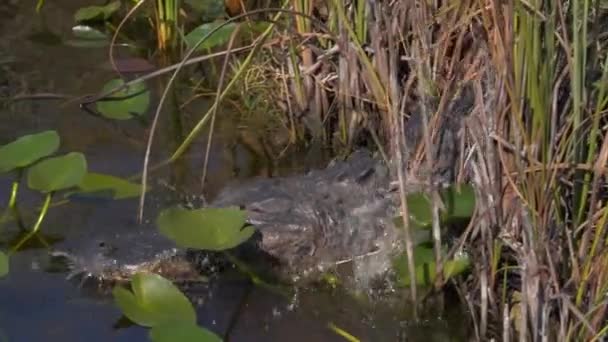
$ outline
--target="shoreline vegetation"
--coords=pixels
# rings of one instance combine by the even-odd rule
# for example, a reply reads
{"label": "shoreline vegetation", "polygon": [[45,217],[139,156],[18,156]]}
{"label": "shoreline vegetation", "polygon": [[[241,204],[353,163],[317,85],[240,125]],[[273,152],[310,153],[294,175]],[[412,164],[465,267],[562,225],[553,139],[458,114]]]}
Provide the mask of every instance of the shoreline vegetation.
{"label": "shoreline vegetation", "polygon": [[[474,0],[452,1],[428,0],[406,1],[338,0],[232,1],[216,4],[223,19],[194,31],[202,15],[212,10],[196,8],[195,1],[154,0],[102,8],[103,20],[114,18],[109,51],[112,68],[120,72],[115,45],[132,33],[129,24],[139,12],[148,13],[156,44],[154,57],[163,67],[125,84],[168,75],[155,116],[150,120],[149,151],[165,101],[180,101],[180,109],[197,97],[211,98],[211,108],[184,134],[167,163],[176,161],[204,128],[213,131],[219,103],[236,111],[244,125],[258,125],[260,146],[251,145],[255,153],[276,161],[297,148],[325,147],[340,155],[362,146],[372,148],[397,167],[395,174],[404,200],[407,184],[414,181],[427,184],[432,206],[434,258],[436,266],[435,291],[448,286],[456,289],[467,309],[476,340],[565,341],[601,341],[608,333],[608,262],[606,174],[608,148],[606,111],[608,100],[608,3],[603,0],[560,1],[556,0],[516,1]],[[441,270],[446,261],[442,248],[440,183],[471,184],[475,190],[477,209],[469,225],[456,240],[456,245],[471,255],[471,267],[467,274],[444,280]],[[401,201],[409,269],[415,264],[409,228],[407,201]],[[79,101],[86,108],[113,95],[105,91]],[[418,303],[425,295],[418,291],[414,274],[411,278],[411,298]],[[149,164],[145,161],[142,185],[145,194]],[[188,100],[170,94],[187,88]],[[185,88],[176,81],[181,78],[191,83]],[[171,125],[184,126],[184,122],[170,121]],[[81,13],[83,23],[92,20]],[[37,8],[44,11],[42,0]]]}

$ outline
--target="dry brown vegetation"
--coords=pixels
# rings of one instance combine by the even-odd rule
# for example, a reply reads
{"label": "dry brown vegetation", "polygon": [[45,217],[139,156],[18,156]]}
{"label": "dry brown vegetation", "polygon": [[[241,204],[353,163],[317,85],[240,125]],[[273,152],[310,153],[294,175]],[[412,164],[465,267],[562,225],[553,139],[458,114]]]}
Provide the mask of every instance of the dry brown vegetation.
{"label": "dry brown vegetation", "polygon": [[608,288],[608,249],[605,229],[608,210],[604,196],[606,159],[608,155],[604,115],[606,105],[605,26],[602,20],[606,16],[601,1],[537,1],[531,2],[480,0],[450,1],[292,1],[287,3],[292,10],[314,17],[292,16],[286,29],[275,28],[273,42],[265,47],[267,57],[257,59],[255,72],[279,89],[281,101],[275,113],[288,112],[280,119],[292,142],[316,139],[337,149],[350,149],[362,143],[375,144],[386,153],[387,158],[405,166],[407,173],[399,176],[403,185],[415,177],[431,183],[437,179],[473,183],[477,189],[477,215],[459,241],[475,256],[471,275],[457,284],[467,302],[478,339],[527,340],[597,340],[606,334],[606,295]]}

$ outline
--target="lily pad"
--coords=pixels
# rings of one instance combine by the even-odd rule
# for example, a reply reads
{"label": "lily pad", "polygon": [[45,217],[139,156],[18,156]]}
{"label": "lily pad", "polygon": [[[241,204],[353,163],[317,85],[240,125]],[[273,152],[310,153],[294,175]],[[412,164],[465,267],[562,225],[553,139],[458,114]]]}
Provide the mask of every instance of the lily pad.
{"label": "lily pad", "polygon": [[28,186],[32,189],[44,192],[50,192],[65,189],[79,185],[82,181],[87,170],[87,165],[85,157],[82,153],[72,152],[63,156],[51,158],[39,162],[30,168],[28,174]]}
{"label": "lily pad", "polygon": [[[468,185],[460,185],[460,188],[453,186],[441,191],[440,196],[446,209],[440,213],[440,217],[442,224],[452,220],[467,219],[473,215],[476,203],[474,190],[472,186]],[[430,229],[432,224],[432,207],[430,199],[424,192],[418,192],[407,195],[407,199],[410,223],[414,229]],[[395,219],[395,224],[399,227],[403,227],[401,215]]]}
{"label": "lily pad", "polygon": [[46,131],[40,133],[23,136],[10,143],[0,147],[0,173],[4,173],[17,168],[25,167],[33,163],[42,158],[52,154],[57,151],[60,143],[60,138],[56,131]]}
{"label": "lily pad", "polygon": [[99,20],[104,21],[110,18],[111,15],[117,11],[120,7],[121,3],[117,0],[110,3],[104,6],[89,6],[81,8],[75,13],[74,18],[76,22],[90,21]]}
{"label": "lily pad", "polygon": [[217,251],[225,250],[235,247],[250,238],[254,232],[254,228],[250,226],[243,228],[246,220],[246,212],[235,208],[205,208],[192,210],[176,207],[163,210],[158,217],[157,222],[160,232],[174,241],[181,247]]}
{"label": "lily pad", "polygon": [[9,273],[9,260],[8,256],[4,253],[0,251],[0,277],[2,277]]}
{"label": "lily pad", "polygon": [[172,322],[182,322],[191,324],[195,324],[196,320],[196,314],[192,305],[185,295],[174,285],[168,280],[156,274],[150,273],[138,273],[132,279],[131,284],[132,292],[120,286],[116,286],[112,291],[115,301],[125,315],[132,321],[142,326],[151,327],[165,323]]}
{"label": "lily pad", "polygon": [[134,197],[140,195],[142,187],[137,183],[133,183],[121,178],[109,175],[89,172],[84,177],[82,181],[78,186],[82,193],[97,193],[105,190],[109,190],[113,192],[112,199],[122,199]]}
{"label": "lily pad", "polygon": [[[414,250],[416,284],[420,286],[427,286],[433,283],[435,279],[435,274],[436,264],[434,258],[434,252],[432,247],[427,245],[419,245]],[[444,279],[448,279],[461,273],[469,269],[470,265],[470,260],[467,255],[459,255],[453,259],[445,261],[443,272]],[[406,253],[404,252],[394,260],[394,265],[397,277],[397,284],[401,286],[409,286],[410,280],[410,276],[408,268]]]}
{"label": "lily pad", "polygon": [[457,186],[452,186],[443,191],[441,195],[443,201],[446,208],[446,210],[443,215],[444,220],[457,219],[470,218],[474,213],[476,202],[474,188],[470,185],[460,185],[460,190]]}
{"label": "lily pad", "polygon": [[155,326],[150,330],[149,335],[152,342],[172,342],[176,341],[185,342],[220,342],[223,340],[209,330],[200,327],[192,323],[184,322],[171,322]]}
{"label": "lily pad", "polygon": [[[199,51],[205,50],[222,45],[228,42],[232,33],[236,27],[236,23],[227,23],[205,39],[202,43],[198,45],[196,50]],[[199,41],[205,37],[212,31],[225,22],[220,21],[214,21],[216,22],[202,24],[190,32],[184,38],[189,49],[193,48]]]}
{"label": "lily pad", "polygon": [[[150,94],[146,84],[142,82],[138,82],[110,95],[108,99],[104,99],[97,102],[97,110],[104,116],[111,119],[122,120],[130,119],[135,116],[143,115],[148,109],[150,102]],[[102,92],[105,93],[124,85],[126,83],[121,79],[113,79],[104,85]]]}

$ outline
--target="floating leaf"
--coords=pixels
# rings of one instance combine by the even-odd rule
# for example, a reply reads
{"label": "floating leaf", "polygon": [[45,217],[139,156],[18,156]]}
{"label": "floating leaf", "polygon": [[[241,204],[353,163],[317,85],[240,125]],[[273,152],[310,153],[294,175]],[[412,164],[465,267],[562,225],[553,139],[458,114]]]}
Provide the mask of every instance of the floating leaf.
{"label": "floating leaf", "polygon": [[75,37],[88,40],[107,40],[107,35],[99,30],[88,25],[77,25],[72,28],[72,32]]}
{"label": "floating leaf", "polygon": [[470,218],[474,213],[476,202],[474,188],[470,185],[460,185],[460,189],[456,186],[452,186],[442,192],[442,200],[447,210],[442,214],[444,220]]}
{"label": "floating leaf", "polygon": [[117,11],[120,7],[120,1],[116,0],[104,6],[89,6],[81,8],[75,13],[74,18],[76,22],[90,21],[97,20],[102,20],[104,21],[110,18],[111,15]]}
{"label": "floating leaf", "polygon": [[[441,198],[446,210],[440,213],[441,224],[451,220],[464,219],[470,218],[473,214],[475,209],[475,195],[473,187],[469,185],[460,185],[460,190],[455,186],[453,186],[441,191]],[[429,197],[423,192],[408,194],[407,199],[410,223],[414,229],[429,229],[432,224],[432,206]],[[401,215],[394,220],[397,226],[402,227]]]}
{"label": "floating leaf", "polygon": [[[228,42],[232,33],[236,27],[236,23],[228,23],[220,28],[198,45],[196,50],[199,51],[208,49],[222,45]],[[185,40],[188,48],[194,47],[198,42],[223,23],[222,21],[215,21],[217,22],[208,23],[200,25],[185,36]]]}
{"label": "floating leaf", "polygon": [[173,240],[181,247],[218,251],[229,249],[235,247],[250,238],[254,231],[253,227],[250,226],[243,228],[246,220],[246,212],[235,208],[205,208],[192,210],[176,207],[163,210],[158,217],[157,222],[161,233]]}
{"label": "floating leaf", "polygon": [[28,186],[32,189],[44,192],[48,192],[60,190],[76,186],[82,182],[87,169],[87,165],[85,157],[82,153],[72,152],[63,156],[51,158],[39,162],[30,168],[28,175]]}
{"label": "floating leaf", "polygon": [[137,183],[133,183],[121,178],[109,175],[89,172],[84,177],[82,181],[78,186],[82,193],[92,193],[101,192],[105,190],[109,190],[113,192],[112,198],[117,199],[122,199],[139,196],[141,192],[141,185]]}
{"label": "floating leaf", "polygon": [[[112,94],[106,99],[97,102],[97,108],[102,115],[110,119],[125,120],[137,115],[143,115],[148,109],[150,101],[150,94],[145,83],[138,82]],[[102,92],[106,93],[125,84],[122,79],[113,79],[104,85]]]}
{"label": "floating leaf", "polygon": [[9,273],[9,259],[7,255],[1,251],[0,252],[0,277],[2,277]]}
{"label": "floating leaf", "polygon": [[[436,265],[434,258],[434,252],[432,247],[427,245],[421,245],[414,248],[414,254],[416,273],[416,284],[423,286],[427,286],[433,283],[435,279]],[[451,260],[447,260],[444,264],[443,275],[444,279],[448,279],[465,271],[470,267],[470,261],[467,255],[462,255]],[[407,257],[405,251],[394,260],[394,266],[397,277],[397,283],[401,286],[409,286],[410,280],[410,275],[408,270]]]}
{"label": "floating leaf", "polygon": [[169,322],[180,322],[195,324],[196,320],[196,315],[192,305],[184,294],[174,285],[168,280],[156,274],[150,273],[139,273],[132,277],[131,286],[133,292],[117,285],[112,292],[116,303],[127,317],[132,321],[140,325],[150,327]]}
{"label": "floating leaf", "polygon": [[212,332],[198,326],[193,323],[183,322],[170,322],[163,324],[154,326],[150,331],[149,334],[151,341],[156,342],[172,342],[176,341],[185,342],[221,342],[222,340]]}
{"label": "floating leaf", "polygon": [[58,149],[60,142],[60,138],[56,131],[47,131],[39,133],[23,136],[10,143],[0,147],[0,173],[8,172],[16,168],[20,168],[25,167],[35,162],[41,158],[52,154]]}

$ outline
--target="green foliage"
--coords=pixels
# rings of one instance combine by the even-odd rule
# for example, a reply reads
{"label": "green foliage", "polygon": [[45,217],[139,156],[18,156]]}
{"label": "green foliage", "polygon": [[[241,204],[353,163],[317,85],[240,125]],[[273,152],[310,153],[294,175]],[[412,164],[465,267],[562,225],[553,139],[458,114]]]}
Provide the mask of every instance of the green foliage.
{"label": "green foliage", "polygon": [[81,193],[92,193],[110,189],[113,193],[112,199],[122,199],[139,196],[142,188],[140,184],[130,182],[124,179],[109,175],[89,172],[84,177],[82,181],[78,186]]}
{"label": "green foliage", "polygon": [[193,323],[183,322],[172,322],[155,326],[151,329],[149,335],[152,342],[172,342],[176,341],[185,342],[218,342],[223,340],[209,330],[199,327]]}
{"label": "green foliage", "polygon": [[132,279],[131,284],[132,292],[122,287],[118,286],[113,289],[113,295],[116,303],[130,320],[142,326],[151,327],[168,322],[181,321],[192,324],[196,323],[196,315],[192,305],[182,292],[169,281],[159,275],[150,273],[138,273]]}
{"label": "green foliage", "polygon": [[[140,116],[144,114],[149,107],[150,101],[150,94],[145,82],[139,82],[111,94],[110,98],[97,102],[97,110],[104,116],[111,119],[122,120],[130,119],[135,116]],[[121,79],[113,79],[104,85],[102,92],[107,93],[114,89],[122,86],[126,83]]]}
{"label": "green foliage", "polygon": [[222,341],[215,334],[196,325],[196,313],[188,298],[174,285],[168,280],[156,274],[148,273],[138,273],[131,280],[131,291],[117,285],[113,290],[113,295],[116,303],[128,319],[142,326],[151,327],[150,334],[151,340],[156,342],[171,341]]}
{"label": "green foliage", "polygon": [[120,9],[121,3],[117,0],[112,2],[111,2],[104,6],[90,6],[81,8],[75,13],[74,18],[75,22],[94,21],[104,21],[108,20],[111,16],[113,14]]}
{"label": "green foliage", "polygon": [[9,273],[9,258],[6,254],[1,251],[0,252],[0,277],[2,277]]}
{"label": "green foliage", "polygon": [[107,34],[91,26],[87,25],[77,25],[72,28],[72,34],[77,39],[70,39],[65,42],[68,45],[76,47],[92,48],[103,47],[109,45],[109,40]]}
{"label": "green foliage", "polygon": [[17,168],[22,168],[28,166],[41,158],[45,157],[54,153],[58,149],[60,142],[60,138],[56,131],[47,131],[23,136],[10,143],[0,147],[0,173],[4,173]]}
{"label": "green foliage", "polygon": [[157,221],[160,232],[176,242],[179,246],[187,248],[194,248],[215,251],[221,251],[235,247],[250,238],[254,232],[254,228],[250,226],[244,227],[246,218],[245,211],[233,208],[205,208],[192,210],[182,208],[174,207],[163,210],[159,215]]}
{"label": "green foliage", "polygon": [[36,164],[29,169],[28,176],[28,186],[32,189],[44,192],[51,192],[65,189],[79,185],[83,179],[87,171],[87,165],[85,157],[82,153],[72,152],[63,156],[46,159]]}
{"label": "green foliage", "polygon": [[[440,194],[445,209],[440,216],[442,224],[452,220],[469,218],[473,215],[475,208],[475,194],[472,185],[461,185],[459,187],[453,186],[441,191]],[[432,222],[432,206],[428,195],[422,192],[417,192],[408,195],[406,199],[407,201],[411,228],[415,230],[420,229],[430,229]],[[399,227],[403,227],[402,219],[399,215],[394,222]]]}
{"label": "green foliage", "polygon": [[[426,286],[430,285],[434,282],[436,273],[436,264],[434,258],[433,248],[426,245],[419,245],[414,250],[414,259],[416,263],[416,283],[421,286]],[[450,260],[446,261],[443,268],[443,275],[444,279],[448,279],[465,271],[470,267],[470,260],[468,256],[462,255]],[[410,285],[410,275],[408,269],[406,256],[404,252],[394,260],[394,267],[397,278],[397,285],[405,287]]]}
{"label": "green foliage", "polygon": [[[193,30],[184,37],[188,48],[193,48],[198,42],[206,37],[206,39],[202,43],[197,46],[196,50],[201,51],[213,48],[214,47],[220,46],[228,42],[232,34],[236,27],[236,23],[229,23],[217,29],[220,25],[225,23],[221,21],[214,21],[216,22],[202,24]],[[213,30],[218,29],[214,33],[207,37]]]}

